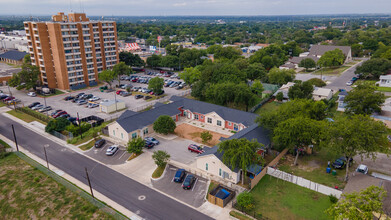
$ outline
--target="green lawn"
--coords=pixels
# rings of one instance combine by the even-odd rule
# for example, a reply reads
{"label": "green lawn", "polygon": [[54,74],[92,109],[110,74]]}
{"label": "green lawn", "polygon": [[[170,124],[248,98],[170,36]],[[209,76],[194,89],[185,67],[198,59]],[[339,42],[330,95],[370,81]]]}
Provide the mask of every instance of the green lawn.
{"label": "green lawn", "polygon": [[90,141],[93,137],[93,133],[96,132],[101,132],[102,128],[106,127],[110,122],[105,122],[100,125],[100,126],[92,128],[91,128],[86,132],[83,133],[81,138],[80,134],[79,136],[75,136],[78,134],[73,134],[74,136],[74,138],[70,140],[68,140],[68,143],[75,145],[79,145],[88,141]]}
{"label": "green lawn", "polygon": [[3,107],[7,105],[2,102],[0,102],[0,107]]}
{"label": "green lawn", "polygon": [[348,65],[343,65],[343,66],[335,68],[326,68],[320,69],[312,73],[312,74],[317,75],[339,75],[346,70],[352,66]]}
{"label": "green lawn", "polygon": [[240,220],[252,220],[252,218],[246,216],[238,212],[234,211],[230,211],[230,216],[232,216]]}
{"label": "green lawn", "polygon": [[47,123],[34,117],[30,115],[20,111],[10,110],[11,111],[7,111],[7,113],[24,121],[28,123],[32,122],[33,121],[37,121],[45,125],[47,124]]}
{"label": "green lawn", "polygon": [[[354,84],[363,83],[368,83],[372,85],[376,85],[374,84],[379,81],[375,80],[365,80],[359,79],[361,80],[356,80],[358,81]],[[391,87],[380,87],[376,86],[376,90],[382,92],[391,92]]]}
{"label": "green lawn", "polygon": [[276,111],[280,106],[282,104],[275,101],[270,102],[266,103],[254,112],[257,114],[259,114],[263,112]]}
{"label": "green lawn", "polygon": [[[85,151],[91,149],[94,145],[96,141],[97,140],[92,140],[86,144],[79,147],[81,150]],[[100,137],[96,139],[98,140],[102,138],[100,138]]]}
{"label": "green lawn", "polygon": [[250,193],[254,195],[256,213],[260,213],[264,217],[271,219],[315,219],[320,220],[327,219],[331,219],[324,211],[331,206],[331,203],[328,196],[319,193],[297,185],[266,175],[265,175],[257,185]]}
{"label": "green lawn", "polygon": [[11,148],[7,143],[0,139],[0,144],[4,146],[6,148]]}
{"label": "green lawn", "polygon": [[97,207],[84,199],[77,194],[69,190],[52,179],[40,171],[32,167],[14,154],[9,154],[8,156],[0,160],[0,183],[1,187],[0,194],[0,215],[2,219],[113,219],[113,218],[97,208]]}

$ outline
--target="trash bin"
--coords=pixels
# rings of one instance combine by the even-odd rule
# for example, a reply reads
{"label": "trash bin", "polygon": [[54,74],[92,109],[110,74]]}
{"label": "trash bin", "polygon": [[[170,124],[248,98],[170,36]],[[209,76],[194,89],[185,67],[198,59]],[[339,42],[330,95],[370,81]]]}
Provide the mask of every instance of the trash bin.
{"label": "trash bin", "polygon": [[333,176],[336,176],[336,170],[333,170],[332,173]]}
{"label": "trash bin", "polygon": [[326,168],[326,173],[331,173],[331,168],[329,167]]}

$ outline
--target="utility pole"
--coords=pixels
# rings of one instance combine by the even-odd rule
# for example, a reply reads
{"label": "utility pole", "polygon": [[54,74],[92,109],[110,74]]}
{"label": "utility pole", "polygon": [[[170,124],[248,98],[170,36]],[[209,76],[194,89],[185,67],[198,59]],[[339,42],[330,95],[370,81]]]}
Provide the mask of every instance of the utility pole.
{"label": "utility pole", "polygon": [[46,148],[50,146],[47,144],[45,144],[44,147],[45,158],[47,163],[47,167],[50,171],[47,155]]}
{"label": "utility pole", "polygon": [[86,175],[90,189],[92,197],[94,198],[93,190],[91,184],[87,169],[85,166]]}
{"label": "utility pole", "polygon": [[18,146],[15,132],[13,124],[12,125],[11,124],[12,128],[15,144],[18,152],[19,152],[19,150]]}
{"label": "utility pole", "polygon": [[79,132],[81,136],[81,140],[83,137],[82,136],[82,132],[80,124],[80,119],[79,114],[77,111],[77,116],[78,124],[80,132]]}

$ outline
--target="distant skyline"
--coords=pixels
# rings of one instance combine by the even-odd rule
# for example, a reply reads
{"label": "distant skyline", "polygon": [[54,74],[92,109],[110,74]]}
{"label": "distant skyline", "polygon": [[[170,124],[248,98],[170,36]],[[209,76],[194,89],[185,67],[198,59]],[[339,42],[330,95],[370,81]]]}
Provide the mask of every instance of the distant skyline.
{"label": "distant skyline", "polygon": [[391,14],[391,0],[385,0],[324,0],[136,0],[66,0],[62,1],[50,0],[0,0],[0,15],[51,15],[60,12],[69,13],[71,10],[77,12],[83,11],[90,16],[167,16],[184,15],[188,16],[207,15],[215,16],[234,15],[254,16],[255,15],[305,15],[328,14],[359,14],[376,13]]}

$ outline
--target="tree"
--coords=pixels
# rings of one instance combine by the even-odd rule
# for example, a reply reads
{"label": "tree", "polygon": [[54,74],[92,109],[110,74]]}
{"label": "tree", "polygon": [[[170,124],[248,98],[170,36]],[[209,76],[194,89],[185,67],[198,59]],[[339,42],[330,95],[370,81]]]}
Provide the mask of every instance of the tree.
{"label": "tree", "polygon": [[49,133],[53,131],[61,132],[61,131],[65,130],[65,129],[70,123],[66,118],[60,117],[55,119],[50,120],[46,127],[45,126],[45,131]]}
{"label": "tree", "polygon": [[382,92],[377,92],[375,87],[367,83],[360,83],[351,91],[348,94],[345,98],[347,113],[356,114],[362,114],[369,115],[375,112],[380,112],[382,104],[385,102],[385,96]]}
{"label": "tree", "polygon": [[316,67],[316,63],[313,59],[309,58],[304,58],[306,59],[301,60],[299,64],[299,67],[304,67],[307,72],[308,72],[308,69],[311,69]]}
{"label": "tree", "polygon": [[391,61],[381,58],[373,58],[371,59],[366,61],[362,63],[362,65],[357,67],[355,73],[356,74],[360,74],[362,78],[366,78],[371,77],[379,78],[380,76],[386,74],[390,69],[391,71]]}
{"label": "tree", "polygon": [[251,86],[251,88],[252,92],[256,94],[257,95],[262,95],[262,93],[264,90],[264,88],[261,82],[259,81],[261,80],[255,80]]}
{"label": "tree", "polygon": [[247,73],[247,78],[251,80],[259,79],[263,81],[265,80],[266,76],[266,71],[262,64],[260,63],[252,63],[245,69],[246,75]]}
{"label": "tree", "polygon": [[288,95],[290,99],[311,99],[312,97],[312,93],[314,89],[311,83],[307,81],[305,82],[304,82],[298,81],[300,82],[296,82],[293,86],[289,88]]}
{"label": "tree", "polygon": [[276,96],[276,99],[281,102],[282,101],[284,97],[282,92],[278,92]]}
{"label": "tree", "polygon": [[175,122],[170,116],[166,115],[160,115],[155,121],[153,125],[153,128],[155,132],[163,134],[173,133],[176,127],[176,123]]}
{"label": "tree", "polygon": [[138,138],[133,138],[132,140],[128,142],[127,147],[127,151],[130,153],[139,154],[141,153],[143,148],[145,144],[145,141],[140,137],[136,137]]}
{"label": "tree", "polygon": [[177,56],[170,55],[166,55],[161,58],[161,61],[159,66],[164,67],[175,68],[179,66],[179,57]]}
{"label": "tree", "polygon": [[218,152],[223,153],[222,161],[227,165],[232,167],[232,169],[239,168],[242,170],[242,184],[244,184],[244,176],[246,176],[247,171],[247,167],[255,163],[258,163],[260,159],[256,153],[256,152],[262,145],[255,140],[250,141],[244,138],[239,139],[226,140],[218,144]]}
{"label": "tree", "polygon": [[288,119],[278,124],[274,131],[273,140],[275,144],[287,147],[292,150],[296,152],[296,157],[294,163],[295,166],[298,160],[299,152],[305,147],[312,145],[319,144],[321,138],[323,133],[324,125],[321,121],[317,121],[307,117],[300,116]]}
{"label": "tree", "polygon": [[[345,157],[347,162],[348,161],[357,155],[364,156],[374,159],[376,158],[376,152],[389,152],[387,134],[388,134],[387,129],[383,123],[379,121],[375,121],[368,116],[360,115],[354,115],[350,117],[341,117],[327,127],[327,131],[324,142],[327,146]],[[349,163],[346,163],[346,171],[345,182],[348,179]]]}
{"label": "tree", "polygon": [[211,140],[212,140],[213,136],[209,131],[205,131],[201,133],[201,135],[202,143],[206,144],[207,143]]}
{"label": "tree", "polygon": [[38,67],[36,66],[31,65],[31,62],[30,55],[26,55],[24,58],[24,62],[22,65],[22,70],[18,73],[13,75],[9,82],[11,86],[15,87],[21,85],[19,84],[24,83],[24,88],[29,89],[34,88],[38,85],[40,72]]}
{"label": "tree", "polygon": [[163,79],[158,77],[155,77],[151,79],[150,80],[148,83],[148,89],[149,89],[153,90],[154,94],[161,94],[161,93],[163,89],[164,84],[164,80]]}
{"label": "tree", "polygon": [[343,64],[345,60],[345,56],[342,51],[343,50],[337,49],[334,50],[325,52],[318,61],[318,65],[322,67],[332,67],[339,66]]}
{"label": "tree", "polygon": [[317,87],[321,87],[326,86],[326,83],[322,80],[318,78],[312,78],[309,80],[306,81],[308,82],[312,85]]}
{"label": "tree", "polygon": [[241,207],[247,210],[250,210],[254,209],[254,199],[252,194],[248,192],[245,191],[241,193],[237,196],[237,202],[239,205]]}
{"label": "tree", "polygon": [[184,82],[188,84],[189,85],[191,85],[200,79],[201,73],[201,71],[196,67],[191,67],[189,68],[185,68],[183,72],[179,73],[180,78],[184,80]]}
{"label": "tree", "polygon": [[354,192],[347,194],[343,194],[342,198],[339,202],[334,204],[329,208],[325,211],[334,219],[342,220],[345,219],[355,219],[370,220],[374,219],[374,213],[380,214],[379,219],[383,219],[380,217],[384,214],[383,207],[383,200],[387,193],[382,187],[374,186],[373,185],[359,192],[360,193]]}
{"label": "tree", "polygon": [[153,56],[147,58],[147,65],[153,68],[158,67],[160,65],[161,61],[161,56],[159,56],[155,54],[151,55]]}
{"label": "tree", "polygon": [[157,166],[162,168],[166,165],[170,158],[170,156],[166,151],[158,150],[153,153],[152,158],[154,159],[155,163]]}
{"label": "tree", "polygon": [[287,70],[283,69],[283,70],[278,68],[274,68],[272,69],[271,69],[267,77],[268,77],[268,82],[272,84],[276,84],[280,85],[285,84],[288,82],[293,81],[293,80],[295,76],[295,71],[293,70]]}
{"label": "tree", "polygon": [[134,54],[129,52],[120,52],[119,55],[119,60],[127,65],[131,67],[140,67],[145,65],[144,61],[142,60],[138,54]]}
{"label": "tree", "polygon": [[116,64],[113,66],[113,70],[112,70],[114,73],[118,78],[118,88],[120,84],[120,76],[123,75],[130,75],[131,71],[131,67],[130,69],[129,66],[128,66],[123,62],[119,62],[121,63]]}
{"label": "tree", "polygon": [[109,84],[110,88],[111,86],[111,84],[114,79],[115,79],[116,75],[113,70],[105,69],[107,70],[103,70],[100,74],[99,72],[99,79],[104,81]]}

